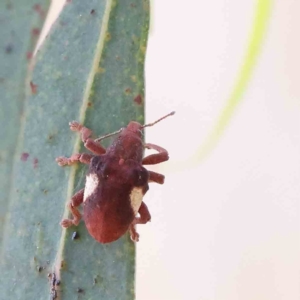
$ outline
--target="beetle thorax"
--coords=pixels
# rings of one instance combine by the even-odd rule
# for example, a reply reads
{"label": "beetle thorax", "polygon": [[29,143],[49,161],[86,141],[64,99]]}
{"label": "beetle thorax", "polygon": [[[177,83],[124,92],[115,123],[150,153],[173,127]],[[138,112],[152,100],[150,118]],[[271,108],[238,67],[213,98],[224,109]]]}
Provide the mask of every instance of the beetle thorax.
{"label": "beetle thorax", "polygon": [[115,157],[122,158],[126,160],[128,159],[132,159],[136,161],[141,162],[144,150],[142,138],[141,125],[136,122],[130,122],[128,126],[125,128],[123,130],[113,144],[107,149],[107,153],[109,153]]}

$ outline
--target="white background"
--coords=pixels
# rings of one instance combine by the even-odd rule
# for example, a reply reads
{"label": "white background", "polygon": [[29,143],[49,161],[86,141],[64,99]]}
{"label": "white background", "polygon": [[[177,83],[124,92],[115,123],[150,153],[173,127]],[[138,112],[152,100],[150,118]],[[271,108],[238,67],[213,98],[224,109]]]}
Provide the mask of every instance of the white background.
{"label": "white background", "polygon": [[[188,0],[152,0],[152,21],[146,65],[146,117],[149,122],[172,110],[176,110],[176,115],[147,130],[146,141],[160,145],[169,150],[170,161],[151,169],[166,174],[166,183],[162,186],[152,183],[145,199],[152,215],[151,223],[137,227],[141,236],[137,248],[137,278],[136,287],[138,300],[259,300],[300,299],[300,73],[299,13],[300,4],[299,0],[279,0],[274,2],[271,18],[259,60],[241,104],[214,150],[202,161],[194,161],[192,168],[188,167],[191,157],[201,145],[215,123],[232,90],[244,57],[253,20],[256,0],[224,0],[210,1]],[[61,5],[62,0],[54,0],[54,15]]]}

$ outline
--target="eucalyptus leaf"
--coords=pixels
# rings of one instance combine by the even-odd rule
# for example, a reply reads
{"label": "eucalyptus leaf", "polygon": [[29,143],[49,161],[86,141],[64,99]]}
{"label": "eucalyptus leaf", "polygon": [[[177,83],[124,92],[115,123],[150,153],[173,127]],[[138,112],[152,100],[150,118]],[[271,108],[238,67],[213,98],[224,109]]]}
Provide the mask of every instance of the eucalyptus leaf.
{"label": "eucalyptus leaf", "polygon": [[[83,123],[98,135],[114,131],[125,125],[131,120],[143,122],[144,100],[144,63],[149,21],[149,0],[116,1],[110,0],[67,1],[61,14],[55,23],[37,56],[32,78],[28,80],[29,95],[24,109],[22,127],[22,137],[15,161],[15,171],[9,201],[10,205],[9,214],[6,219],[5,232],[1,256],[1,280],[0,287],[2,299],[46,299],[57,296],[61,299],[134,299],[135,247],[127,234],[114,243],[102,245],[90,237],[83,223],[64,231],[59,225],[60,220],[68,213],[65,206],[73,194],[84,186],[86,166],[76,166],[60,168],[55,161],[56,156],[69,156],[74,153],[83,151],[79,135],[69,130],[68,123],[73,120]],[[61,284],[56,287],[53,278],[53,272]],[[71,239],[76,230],[79,239]]]}

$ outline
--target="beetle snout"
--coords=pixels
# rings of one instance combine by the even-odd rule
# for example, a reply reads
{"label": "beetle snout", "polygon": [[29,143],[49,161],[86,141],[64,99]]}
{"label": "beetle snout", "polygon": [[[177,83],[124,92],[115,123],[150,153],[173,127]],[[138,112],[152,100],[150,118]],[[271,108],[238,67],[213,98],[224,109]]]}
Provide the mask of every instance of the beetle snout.
{"label": "beetle snout", "polygon": [[134,132],[141,132],[142,128],[142,125],[140,123],[133,121],[132,121],[128,124],[127,129],[128,130]]}

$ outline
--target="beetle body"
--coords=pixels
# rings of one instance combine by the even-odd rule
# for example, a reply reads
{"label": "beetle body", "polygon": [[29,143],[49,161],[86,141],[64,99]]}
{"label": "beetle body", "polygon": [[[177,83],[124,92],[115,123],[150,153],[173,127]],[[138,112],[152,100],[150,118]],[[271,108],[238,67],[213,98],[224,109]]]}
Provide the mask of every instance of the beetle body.
{"label": "beetle body", "polygon": [[[143,164],[154,164],[159,163],[168,159],[168,154],[166,150],[158,146],[151,144],[144,144],[142,138],[142,128],[148,125],[143,126],[137,122],[131,121],[125,129],[124,127],[120,132],[118,136],[108,148],[104,149],[97,141],[89,137],[93,133],[87,128],[76,122],[71,122],[70,125],[71,130],[80,132],[82,141],[84,142],[85,147],[94,154],[74,154],[70,158],[60,157],[56,159],[59,165],[70,165],[78,161],[84,163],[89,164],[89,169],[86,176],[85,188],[76,193],[68,204],[68,206],[73,216],[73,219],[65,219],[60,223],[64,227],[68,227],[72,225],[78,225],[81,215],[77,208],[83,202],[83,218],[90,235],[100,243],[109,243],[118,239],[129,230],[133,241],[139,241],[139,236],[135,229],[135,224],[144,224],[150,221],[151,217],[146,205],[143,201],[143,197],[149,188],[147,182],[156,182],[160,184],[164,183],[164,176],[155,172],[149,171],[143,167]],[[144,148],[157,150],[159,153],[153,154],[143,158]]]}
{"label": "beetle body", "polygon": [[109,153],[108,155],[98,156],[92,158],[88,174],[87,175],[84,196],[84,220],[89,233],[97,240],[102,243],[112,242],[120,237],[126,232],[133,221],[141,205],[144,195],[148,189],[148,171],[133,160],[127,159],[119,166],[119,162],[122,157],[117,159]]}

